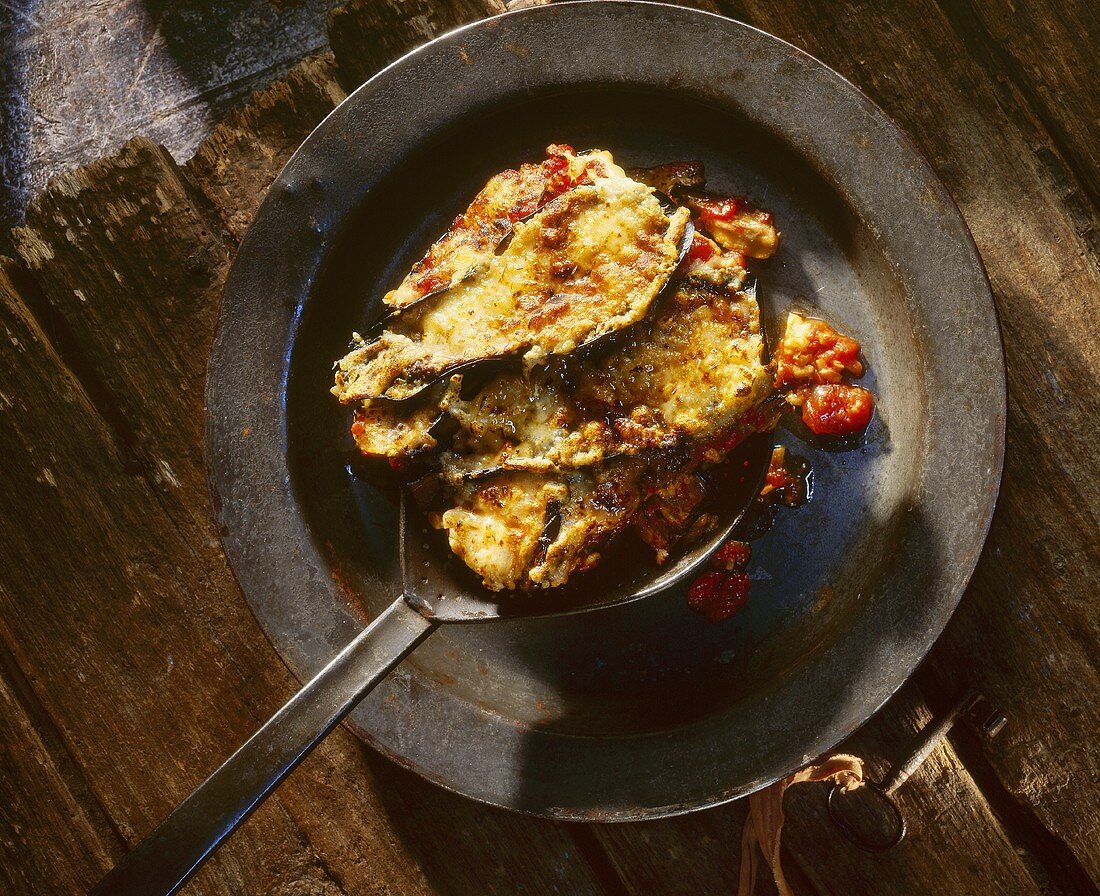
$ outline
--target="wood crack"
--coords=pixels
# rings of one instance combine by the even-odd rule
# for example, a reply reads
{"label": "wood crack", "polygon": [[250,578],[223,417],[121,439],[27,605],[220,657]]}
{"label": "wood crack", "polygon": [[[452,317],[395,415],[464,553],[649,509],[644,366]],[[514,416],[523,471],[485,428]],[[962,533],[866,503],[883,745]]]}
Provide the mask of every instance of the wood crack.
{"label": "wood crack", "polygon": [[12,264],[5,269],[18,294],[14,298],[20,302],[27,315],[46,339],[62,365],[68,369],[109,434],[126,472],[135,474],[148,473],[140,458],[139,439],[137,433],[129,423],[118,401],[65,318],[49,301],[41,289],[33,273],[19,265]]}
{"label": "wood crack", "polygon": [[[949,735],[949,742],[966,768],[975,786],[1043,893],[1049,896],[1094,896],[1100,891],[1082,864],[1066,843],[1047,828],[1033,811],[1008,791],[987,758],[985,745],[969,724],[963,722],[953,727]],[[916,673],[922,693],[934,695],[929,701],[930,707],[939,712],[946,706],[943,696],[947,690],[927,681],[933,676],[925,667]],[[1010,716],[1012,708],[1006,708]]]}
{"label": "wood crack", "polygon": [[0,618],[0,672],[26,715],[34,725],[37,734],[63,779],[69,793],[103,840],[107,852],[117,859],[129,848],[126,839],[93,789],[63,732],[39,698],[33,684],[24,672],[17,658],[16,642],[5,622]]}
{"label": "wood crack", "polygon": [[1072,896],[1094,896],[1100,892],[1083,865],[1065,842],[1047,828],[1029,808],[1014,797],[1003,785],[986,757],[978,735],[962,726],[951,733],[950,740],[994,814],[1000,821],[1044,893]]}
{"label": "wood crack", "polygon": [[563,827],[572,840],[578,852],[588,865],[594,878],[606,896],[631,896],[631,891],[617,871],[610,856],[589,825],[582,823],[563,823]]}

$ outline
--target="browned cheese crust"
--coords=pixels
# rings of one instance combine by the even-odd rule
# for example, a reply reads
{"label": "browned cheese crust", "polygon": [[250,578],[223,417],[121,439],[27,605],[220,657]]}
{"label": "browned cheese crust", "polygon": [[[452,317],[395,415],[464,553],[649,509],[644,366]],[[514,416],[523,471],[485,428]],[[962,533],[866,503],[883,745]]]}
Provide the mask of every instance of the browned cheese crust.
{"label": "browned cheese crust", "polygon": [[394,401],[409,398],[447,371],[468,363],[517,354],[529,365],[541,363],[549,356],[567,354],[583,344],[641,321],[675,269],[688,220],[685,209],[667,215],[649,188],[620,175],[597,178],[591,186],[578,186],[550,202],[530,218],[515,225],[507,248],[492,257],[478,274],[403,312],[375,341],[359,344],[338,364],[334,392],[344,403],[385,397]]}
{"label": "browned cheese crust", "polygon": [[[452,450],[442,456],[443,475],[451,487],[454,507],[437,518],[456,553],[468,561],[488,550],[484,533],[493,532],[492,564],[476,561],[471,565],[490,589],[554,587],[598,561],[600,547],[633,521],[662,561],[676,539],[698,536],[714,522],[696,511],[704,495],[695,469],[720,460],[751,427],[744,426],[745,417],[772,393],[771,375],[764,364],[758,305],[753,296],[739,290],[744,276],[716,254],[705,262],[684,265],[693,274],[682,281],[651,322],[605,356],[575,365],[564,375],[543,369],[527,376],[517,373],[497,377],[469,401],[455,400],[448,409],[462,427]],[[549,516],[557,516],[558,524],[538,550],[526,550]],[[532,509],[530,489],[536,484],[549,503]],[[528,490],[500,491],[501,483],[525,482]],[[525,554],[507,557],[509,545],[523,546]],[[507,569],[507,577],[494,575],[496,569]]]}
{"label": "browned cheese crust", "polygon": [[[681,282],[650,321],[631,331],[621,346],[591,362],[575,364],[567,373],[544,368],[529,375],[511,373],[496,378],[470,400],[452,402],[447,410],[461,426],[454,450],[443,456],[444,473],[450,480],[504,470],[550,471],[591,466],[613,456],[672,448],[689,441],[704,441],[731,426],[770,391],[770,376],[763,364],[759,309],[754,299],[738,289],[744,277],[743,269],[725,269],[715,255],[716,264],[694,266],[694,274]],[[718,270],[727,278],[723,286],[704,276]]]}
{"label": "browned cheese crust", "polygon": [[589,182],[611,170],[614,163],[608,153],[591,153],[579,157],[570,146],[556,144],[547,147],[547,159],[538,164],[526,163],[515,169],[508,169],[492,177],[463,213],[456,217],[447,233],[434,243],[396,288],[385,295],[382,301],[396,309],[403,308],[475,274],[494,254],[499,245],[512,231],[515,223],[531,215],[552,199],[581,182]]}

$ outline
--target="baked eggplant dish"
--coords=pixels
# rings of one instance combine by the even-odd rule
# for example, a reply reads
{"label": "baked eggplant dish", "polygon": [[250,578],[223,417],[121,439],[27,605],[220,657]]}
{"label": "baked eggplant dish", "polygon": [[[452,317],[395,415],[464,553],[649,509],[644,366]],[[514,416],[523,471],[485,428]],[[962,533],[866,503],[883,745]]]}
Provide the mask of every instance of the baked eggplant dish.
{"label": "baked eggplant dish", "polygon": [[828,420],[831,434],[857,430],[870,398],[845,418],[847,396],[820,389],[852,389],[842,377],[861,374],[858,344],[813,319],[792,314],[774,360],[767,360],[754,277],[746,270],[747,259],[769,259],[780,240],[771,216],[746,200],[706,193],[701,162],[682,162],[646,169],[623,169],[606,150],[578,153],[566,145],[552,145],[546,159],[495,175],[396,287],[383,297],[387,312],[368,339],[355,334],[348,354],[336,363],[334,396],[353,408],[351,432],[359,452],[433,481],[429,521],[446,534],[451,550],[493,591],[553,588],[597,564],[609,542],[629,527],[655,551],[658,562],[715,525],[706,510],[706,471],[722,463],[747,436],[774,428],[783,408],[809,409]]}

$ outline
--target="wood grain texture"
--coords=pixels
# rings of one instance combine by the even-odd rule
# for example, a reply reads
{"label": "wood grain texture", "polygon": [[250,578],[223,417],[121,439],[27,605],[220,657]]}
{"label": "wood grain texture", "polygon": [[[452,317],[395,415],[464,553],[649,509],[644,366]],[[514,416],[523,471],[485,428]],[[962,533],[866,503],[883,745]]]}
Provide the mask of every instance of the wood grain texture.
{"label": "wood grain texture", "polygon": [[141,133],[166,146],[180,160],[191,155],[217,122],[256,91],[282,78],[301,57],[324,48],[326,15],[337,0],[306,0],[277,4],[264,0],[240,0],[231,4],[204,0],[97,0],[93,3],[69,0],[41,3],[30,0],[10,0],[11,20],[21,26],[16,36],[26,62],[18,72],[18,93],[33,112],[24,166],[27,185],[36,192],[54,175],[113,151],[128,137]]}
{"label": "wood grain texture", "polygon": [[[968,3],[944,0],[941,7],[977,63],[986,69],[1002,73],[994,87],[1012,96],[1004,110],[1013,119],[1020,100],[1041,130],[1037,135],[1059,153],[1081,184],[1093,209],[1100,200],[1100,117],[1097,113],[1096,53],[1100,35],[1100,6],[1089,2],[1008,4],[994,0],[974,0]],[[1073,197],[1062,196],[1062,201],[1076,201]]]}
{"label": "wood grain texture", "polygon": [[[89,887],[108,866],[120,840],[94,796],[90,794],[82,772],[69,753],[56,728],[37,700],[10,647],[15,641],[6,624],[0,623],[0,764],[4,798],[0,802],[0,887],[5,893],[32,892],[44,881],[54,879],[60,892],[81,892]],[[38,344],[42,336],[22,302],[12,278],[16,265],[9,259],[0,257],[0,344],[15,351]],[[0,392],[0,409],[5,425],[18,400],[12,388],[19,378],[6,376]],[[9,606],[13,599],[6,584],[0,584],[0,598]],[[48,486],[48,479],[44,471],[40,485]],[[69,859],[59,863],[59,854]]]}
{"label": "wood grain texture", "polygon": [[[1,433],[7,512],[21,523],[2,540],[3,615],[11,634],[10,650],[33,687],[33,695],[51,719],[125,843],[134,843],[290,692],[291,682],[247,614],[214,538],[206,537],[187,508],[162,500],[162,491],[143,474],[131,472],[113,431],[43,330],[25,312],[4,321],[8,336],[1,346],[10,424]],[[265,891],[309,877],[327,880],[307,839],[277,799],[266,804],[202,877],[207,892]],[[49,874],[30,881],[26,892],[60,892]],[[157,202],[156,177],[145,170],[151,193],[130,193],[133,203]],[[96,190],[94,180],[112,166],[105,161],[89,177],[84,190]],[[399,879],[410,871],[403,855],[389,870]],[[157,244],[149,260],[152,267],[166,258]],[[160,242],[182,237],[180,232],[163,231]],[[114,843],[109,859],[121,856],[122,843]],[[166,345],[149,356],[163,362]],[[171,184],[161,183],[160,196],[171,194]],[[131,153],[118,166],[134,167]],[[197,231],[188,242],[201,247]]]}
{"label": "wood grain texture", "polygon": [[256,94],[249,104],[234,112],[218,125],[185,166],[221,214],[234,238],[241,238],[273,178],[309,133],[346,95],[337,82],[335,64],[331,53],[326,52],[302,61],[289,72],[287,78]]}
{"label": "wood grain texture", "polygon": [[[791,794],[787,806],[786,844],[792,856],[821,892],[836,896],[890,892],[1012,896],[1045,893],[1046,876],[1036,881],[951,744],[945,741],[897,794],[898,803],[910,825],[906,839],[887,855],[873,855],[852,848],[830,825],[826,809],[827,786],[805,785]],[[872,780],[882,780],[891,764],[901,761],[912,745],[915,733],[929,724],[934,716],[917,688],[909,684],[894,697],[883,712],[848,741],[841,749],[869,759],[867,771]]]}
{"label": "wood grain texture", "polygon": [[208,354],[217,312],[217,299],[233,245],[215,209],[189,180],[181,176],[167,151],[144,138],[134,138],[115,156],[59,176],[29,207],[26,225],[12,232],[16,247],[81,357],[101,378],[105,393],[95,397],[119,412],[116,436],[166,497],[176,496],[181,489],[198,494],[204,486],[201,409],[205,367],[201,359]]}
{"label": "wood grain texture", "polygon": [[329,13],[329,43],[339,65],[341,82],[349,93],[379,70],[413,48],[451,29],[475,20],[504,12],[514,4],[507,4],[501,0],[451,0],[441,3],[434,0],[402,0],[398,2],[376,2],[372,0],[353,0]]}
{"label": "wood grain texture", "polygon": [[[784,832],[784,869],[795,891],[854,896],[888,893],[923,894],[1037,894],[1042,892],[955,752],[946,743],[898,794],[899,804],[913,827],[904,842],[885,856],[867,854],[851,846],[832,826],[825,813],[826,784],[801,784],[790,789],[785,799],[787,822]],[[742,802],[681,818],[596,829],[632,893],[690,894],[735,891],[739,869],[739,838],[746,810]],[[839,749],[871,759],[867,772],[872,780],[880,779],[891,761],[900,759],[931,715],[914,686],[907,686],[867,725]]]}
{"label": "wood grain texture", "polygon": [[[0,678],[0,741],[4,743],[3,757],[6,791],[10,796],[0,807],[0,830],[5,831],[0,843],[0,887],[5,893],[31,892],[44,881],[53,879],[60,892],[82,892],[92,885],[109,864],[111,855],[100,832],[85,814],[83,806],[72,795],[62,772],[48,760],[49,751],[39,730],[41,722],[28,716],[5,679]],[[58,862],[58,854],[71,857],[70,862]]]}

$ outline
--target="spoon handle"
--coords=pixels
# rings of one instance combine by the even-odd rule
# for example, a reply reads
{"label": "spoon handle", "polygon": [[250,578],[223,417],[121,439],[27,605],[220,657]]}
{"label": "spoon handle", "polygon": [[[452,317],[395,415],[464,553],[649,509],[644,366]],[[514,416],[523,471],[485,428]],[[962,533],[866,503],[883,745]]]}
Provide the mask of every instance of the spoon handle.
{"label": "spoon handle", "polygon": [[266,798],[278,783],[326,736],[395,665],[435,629],[437,624],[414,611],[401,597],[396,600],[310,681],[106,875],[89,896],[167,896],[176,892],[239,824]]}

